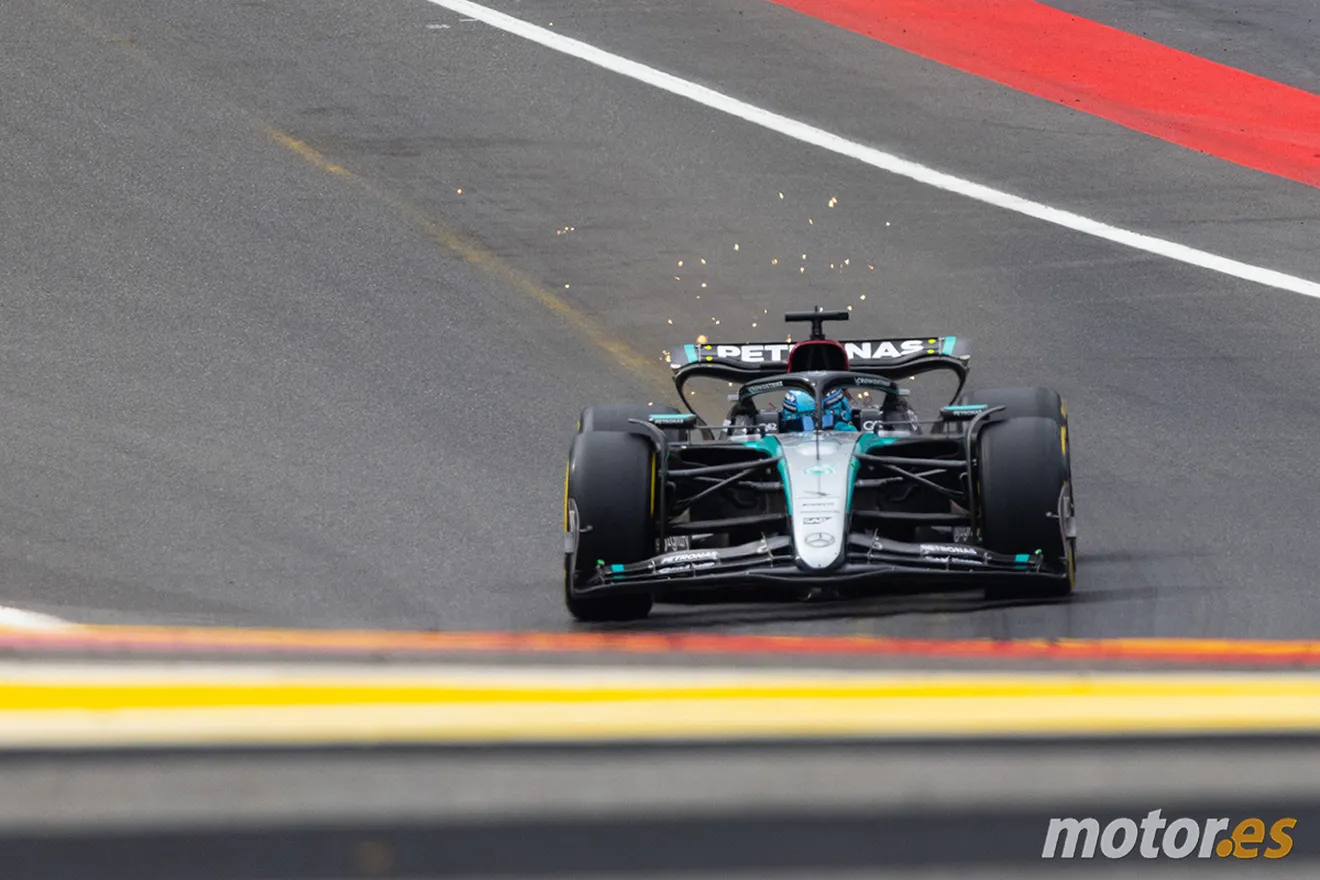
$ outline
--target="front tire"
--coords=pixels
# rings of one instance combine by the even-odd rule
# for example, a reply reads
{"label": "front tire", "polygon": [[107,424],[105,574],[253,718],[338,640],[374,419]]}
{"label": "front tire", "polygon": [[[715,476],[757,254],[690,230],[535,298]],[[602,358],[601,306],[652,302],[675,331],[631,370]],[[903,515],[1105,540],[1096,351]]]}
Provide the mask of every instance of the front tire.
{"label": "front tire", "polygon": [[1075,549],[1065,533],[1061,515],[1071,516],[1070,466],[1063,427],[1053,418],[1026,416],[988,425],[980,433],[978,478],[982,544],[991,551],[1008,554],[1043,552],[1044,557],[1067,572],[1067,577],[1056,583],[998,587],[986,591],[991,598],[1056,597],[1069,595],[1075,582]]}
{"label": "front tire", "polygon": [[589,622],[622,621],[646,618],[654,603],[651,594],[604,596],[575,596],[573,585],[584,581],[595,571],[599,559],[608,564],[637,562],[655,555],[655,475],[656,454],[646,438],[622,431],[585,431],[574,438],[569,457],[565,504],[575,506],[579,531],[576,555],[566,558],[564,593],[566,607],[577,620]]}

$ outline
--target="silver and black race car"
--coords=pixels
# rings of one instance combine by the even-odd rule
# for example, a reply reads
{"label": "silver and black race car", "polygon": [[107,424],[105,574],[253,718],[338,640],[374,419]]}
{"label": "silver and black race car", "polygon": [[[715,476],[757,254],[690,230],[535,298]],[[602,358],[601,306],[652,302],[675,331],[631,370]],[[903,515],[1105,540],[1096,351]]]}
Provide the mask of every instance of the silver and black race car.
{"label": "silver and black race car", "polygon": [[[1074,587],[1076,538],[1066,410],[1058,393],[1046,388],[1008,388],[965,393],[969,356],[966,340],[951,336],[837,342],[824,337],[823,322],[848,319],[849,311],[816,309],[786,314],[786,318],[811,324],[810,338],[799,343],[687,344],[669,352],[677,390],[687,409],[610,404],[584,409],[569,456],[565,495],[565,600],[572,615],[585,622],[645,618],[655,601],[734,601],[852,597],[905,587],[984,588],[989,595],[1007,597],[1066,597]],[[958,387],[934,421],[921,420],[908,405],[903,381],[936,371],[952,372]],[[707,424],[690,405],[684,388],[696,376],[722,380],[737,388],[723,425]],[[759,405],[768,397],[781,401],[792,388],[807,392],[816,409],[787,420],[783,411]],[[838,388],[849,400],[850,423],[832,424],[824,403],[839,398]]]}

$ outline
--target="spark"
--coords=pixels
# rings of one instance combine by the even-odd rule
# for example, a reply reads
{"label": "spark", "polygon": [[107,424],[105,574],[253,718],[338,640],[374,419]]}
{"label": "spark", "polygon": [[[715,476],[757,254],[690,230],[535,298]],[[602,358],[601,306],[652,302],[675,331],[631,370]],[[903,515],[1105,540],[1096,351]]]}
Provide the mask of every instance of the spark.
{"label": "spark", "polygon": [[702,265],[706,265],[707,263],[706,259],[704,258],[700,258],[700,262]]}
{"label": "spark", "polygon": [[695,298],[699,300],[701,298],[700,294],[697,294]]}
{"label": "spark", "polygon": [[814,225],[814,221],[812,218],[808,218],[808,221],[809,225]]}
{"label": "spark", "polygon": [[705,344],[709,341],[703,333],[696,338],[697,344]]}
{"label": "spark", "polygon": [[752,322],[752,327],[755,328],[757,327],[757,322]]}
{"label": "spark", "polygon": [[772,258],[771,264],[773,265],[777,265],[778,263],[778,258]]}
{"label": "spark", "polygon": [[886,221],[885,225],[886,227],[890,227],[891,225],[892,224],[888,221]]}
{"label": "spark", "polygon": [[676,275],[677,276],[673,276],[675,281],[681,281],[681,277]]}
{"label": "spark", "polygon": [[866,294],[861,294],[860,297],[861,300],[865,300],[866,298]]}
{"label": "spark", "polygon": [[807,256],[804,252],[801,256],[802,261],[807,259]]}
{"label": "spark", "polygon": [[805,270],[805,267],[800,267],[800,274],[804,274]]}
{"label": "spark", "polygon": [[738,243],[735,243],[733,248],[735,251],[739,251],[740,247]]}
{"label": "spark", "polygon": [[832,208],[836,206],[838,202],[837,197],[831,197],[827,203],[827,207]]}
{"label": "spark", "polygon": [[461,188],[459,188],[456,190],[457,194],[461,195],[463,193],[463,189]]}
{"label": "spark", "polygon": [[672,324],[674,323],[672,318],[671,318],[666,322],[670,325],[674,325]]}
{"label": "spark", "polygon": [[873,270],[875,269],[874,265],[872,265],[868,264],[868,268],[871,270]]}
{"label": "spark", "polygon": [[679,260],[677,264],[680,268],[684,266],[684,262],[683,260]]}
{"label": "spark", "polygon": [[570,284],[566,283],[564,285],[565,290],[566,289],[570,289]]}
{"label": "spark", "polygon": [[852,311],[853,307],[852,305],[848,305],[847,308],[848,311]]}
{"label": "spark", "polygon": [[715,320],[715,324],[718,325],[721,323],[719,320]]}
{"label": "spark", "polygon": [[707,283],[706,282],[702,282],[701,284],[701,288],[704,289],[708,288],[707,287]]}
{"label": "spark", "polygon": [[848,258],[844,260],[843,264],[846,266],[850,264],[850,258]]}
{"label": "spark", "polygon": [[830,264],[830,269],[835,269],[835,264],[833,263]]}
{"label": "spark", "polygon": [[785,197],[783,192],[778,192],[778,196],[780,200],[783,200]]}

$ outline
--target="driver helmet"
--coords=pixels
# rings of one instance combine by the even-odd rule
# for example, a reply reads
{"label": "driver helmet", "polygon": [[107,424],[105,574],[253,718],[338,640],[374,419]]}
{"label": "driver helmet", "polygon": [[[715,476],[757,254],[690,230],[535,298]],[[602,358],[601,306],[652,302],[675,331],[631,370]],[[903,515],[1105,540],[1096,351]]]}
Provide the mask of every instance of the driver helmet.
{"label": "driver helmet", "polygon": [[[813,396],[806,391],[794,389],[786,394],[780,416],[780,431],[815,431],[815,402]],[[851,402],[842,388],[836,388],[826,393],[824,400],[821,429],[826,430],[853,430]]]}

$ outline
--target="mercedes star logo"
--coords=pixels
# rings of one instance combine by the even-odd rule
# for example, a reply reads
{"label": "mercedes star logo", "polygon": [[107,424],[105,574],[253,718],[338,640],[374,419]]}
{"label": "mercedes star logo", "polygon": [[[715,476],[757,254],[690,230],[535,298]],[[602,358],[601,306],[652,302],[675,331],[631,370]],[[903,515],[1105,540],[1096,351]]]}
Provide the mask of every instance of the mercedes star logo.
{"label": "mercedes star logo", "polygon": [[815,548],[821,548],[831,546],[835,541],[834,537],[830,534],[822,532],[818,532],[810,534],[805,537],[804,542],[807,546]]}

